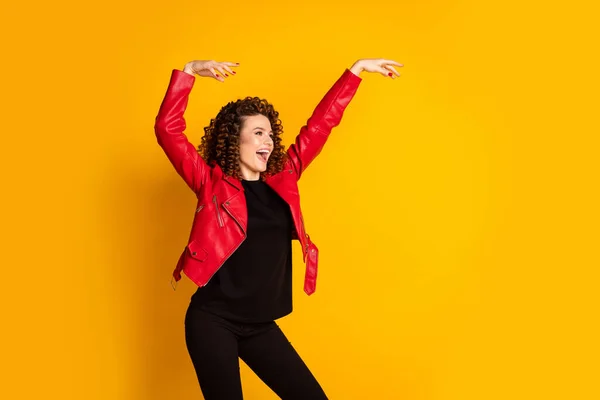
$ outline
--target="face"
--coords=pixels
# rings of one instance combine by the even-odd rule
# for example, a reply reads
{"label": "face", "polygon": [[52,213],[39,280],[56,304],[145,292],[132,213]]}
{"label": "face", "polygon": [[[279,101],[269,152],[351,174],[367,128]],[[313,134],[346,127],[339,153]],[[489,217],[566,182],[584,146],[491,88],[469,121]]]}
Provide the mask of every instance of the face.
{"label": "face", "polygon": [[260,177],[260,172],[266,171],[267,162],[273,150],[274,143],[272,138],[273,134],[270,122],[266,116],[261,114],[257,115],[244,117],[244,122],[240,134],[240,158],[239,163],[243,179],[248,180],[258,180]]}

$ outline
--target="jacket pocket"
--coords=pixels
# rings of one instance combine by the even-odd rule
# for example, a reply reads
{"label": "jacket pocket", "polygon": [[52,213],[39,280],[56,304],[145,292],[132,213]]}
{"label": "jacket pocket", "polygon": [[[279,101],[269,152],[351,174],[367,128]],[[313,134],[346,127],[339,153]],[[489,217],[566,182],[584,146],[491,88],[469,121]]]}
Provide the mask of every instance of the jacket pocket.
{"label": "jacket pocket", "polygon": [[196,260],[203,262],[205,261],[208,255],[208,253],[195,239],[188,244],[187,248],[189,256]]}

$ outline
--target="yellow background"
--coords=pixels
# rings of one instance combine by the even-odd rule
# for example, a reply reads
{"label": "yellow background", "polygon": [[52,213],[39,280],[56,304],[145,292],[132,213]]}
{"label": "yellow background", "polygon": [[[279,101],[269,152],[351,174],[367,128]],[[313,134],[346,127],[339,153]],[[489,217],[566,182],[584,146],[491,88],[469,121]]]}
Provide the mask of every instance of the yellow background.
{"label": "yellow background", "polygon": [[[267,98],[280,111],[288,146],[323,95],[347,67],[359,58],[382,57],[405,63],[397,80],[363,72],[359,91],[323,151],[299,182],[308,232],[321,250],[318,290],[310,298],[302,292],[303,267],[299,245],[294,241],[294,312],[279,323],[332,399],[476,400],[509,399],[599,399],[598,326],[599,215],[598,210],[598,50],[597,11],[584,2],[456,1],[329,2],[312,0],[294,4],[277,1],[188,2],[16,2],[2,7],[2,247],[2,399],[121,399],[150,400],[202,398],[184,343],[183,316],[194,287],[186,277],[174,293],[168,281],[189,232],[196,200],[168,162],[154,138],[153,123],[172,71],[195,59],[241,62],[237,75],[223,83],[204,78],[196,80],[186,117],[190,139],[198,144],[203,128],[226,102],[248,94]],[[275,399],[270,390],[242,363],[243,384],[247,399]]]}

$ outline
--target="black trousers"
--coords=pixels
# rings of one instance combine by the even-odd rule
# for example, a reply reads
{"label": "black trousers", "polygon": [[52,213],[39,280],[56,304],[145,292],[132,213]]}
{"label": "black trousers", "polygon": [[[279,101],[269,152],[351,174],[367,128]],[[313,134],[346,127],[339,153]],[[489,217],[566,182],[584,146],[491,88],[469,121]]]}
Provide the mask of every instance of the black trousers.
{"label": "black trousers", "polygon": [[322,388],[275,321],[264,323],[242,323],[234,322],[196,308],[188,307],[185,318],[185,333],[186,345],[194,367],[205,400],[242,400],[243,396],[240,376],[239,357],[283,400],[319,400],[327,398]]}

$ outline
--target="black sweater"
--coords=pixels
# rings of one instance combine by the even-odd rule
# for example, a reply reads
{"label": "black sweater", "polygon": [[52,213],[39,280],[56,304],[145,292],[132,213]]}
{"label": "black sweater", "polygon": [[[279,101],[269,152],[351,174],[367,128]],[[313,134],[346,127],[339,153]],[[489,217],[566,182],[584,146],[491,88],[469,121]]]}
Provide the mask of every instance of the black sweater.
{"label": "black sweater", "polygon": [[247,204],[248,216],[247,237],[233,254],[225,262],[205,287],[199,287],[191,299],[190,306],[197,307],[232,320],[243,322],[262,322],[271,321],[291,313],[292,309],[292,235],[293,223],[289,205],[270,187],[260,180],[254,181],[242,180]]}

